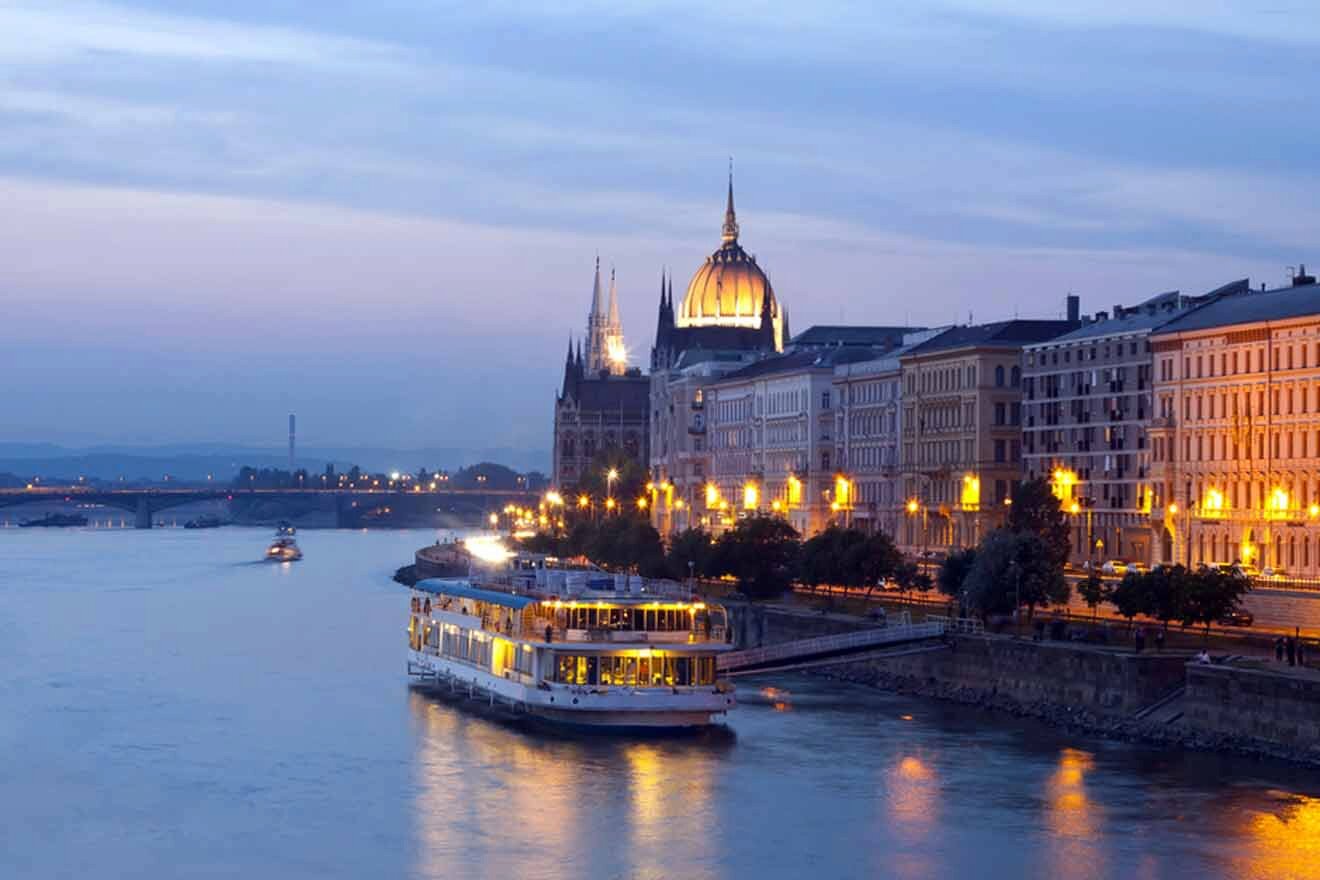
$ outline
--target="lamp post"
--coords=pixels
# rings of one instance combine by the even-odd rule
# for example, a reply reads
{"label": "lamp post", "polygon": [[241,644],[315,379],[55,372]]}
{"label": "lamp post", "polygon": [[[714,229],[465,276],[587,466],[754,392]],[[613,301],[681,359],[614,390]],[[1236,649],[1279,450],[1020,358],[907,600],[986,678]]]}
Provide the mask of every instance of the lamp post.
{"label": "lamp post", "polygon": [[607,472],[606,476],[607,480],[607,497],[611,499],[613,496],[613,492],[612,488],[614,483],[619,477],[619,472],[614,468],[610,468]]}
{"label": "lamp post", "polygon": [[1013,574],[1015,579],[1015,601],[1013,614],[1015,625],[1015,638],[1020,638],[1021,634],[1020,629],[1020,598],[1021,580],[1022,572],[1020,564],[1015,560],[1010,561],[1010,570]]}

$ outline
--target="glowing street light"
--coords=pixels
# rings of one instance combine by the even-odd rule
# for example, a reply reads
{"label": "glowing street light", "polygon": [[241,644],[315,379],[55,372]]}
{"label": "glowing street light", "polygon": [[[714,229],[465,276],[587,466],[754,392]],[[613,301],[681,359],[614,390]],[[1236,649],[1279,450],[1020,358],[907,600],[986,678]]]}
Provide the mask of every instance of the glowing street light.
{"label": "glowing street light", "polygon": [[638,509],[643,511],[647,509],[648,504],[646,496],[642,496],[637,499],[637,505]]}
{"label": "glowing street light", "polygon": [[606,506],[607,510],[614,510],[616,506],[616,503],[613,497],[609,497],[606,501]]}
{"label": "glowing street light", "polygon": [[578,501],[578,506],[580,509],[584,509],[590,506],[590,497],[584,494],[579,496]]}
{"label": "glowing street light", "polygon": [[489,516],[489,522],[492,527],[497,527],[498,525],[499,517],[497,513],[491,513]]}

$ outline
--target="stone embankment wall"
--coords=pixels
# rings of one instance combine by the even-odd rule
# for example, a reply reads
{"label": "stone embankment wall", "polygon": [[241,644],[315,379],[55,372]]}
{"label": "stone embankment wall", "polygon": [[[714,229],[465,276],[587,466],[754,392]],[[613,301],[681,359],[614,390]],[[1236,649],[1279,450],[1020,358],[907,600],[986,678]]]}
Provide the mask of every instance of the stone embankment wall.
{"label": "stone embankment wall", "polygon": [[1320,759],[1320,678],[1314,677],[1311,671],[1269,670],[1238,667],[1189,665],[1187,669],[1187,690],[1184,707],[1185,720],[1191,726],[1210,733],[1266,742],[1308,752]]}
{"label": "stone embankment wall", "polygon": [[1057,642],[1037,642],[1001,636],[955,636],[947,650],[876,659],[850,665],[841,671],[844,677],[918,693],[951,697],[968,702],[1014,703],[1034,708],[1031,714],[1048,713],[1056,709],[1126,717],[1160,700],[1182,685],[1187,656],[1179,654],[1134,654],[1098,647]]}
{"label": "stone embankment wall", "polygon": [[761,647],[796,640],[856,631],[875,627],[877,623],[843,615],[793,610],[771,605],[762,605],[746,602],[726,602],[725,606],[730,615],[735,647],[741,649]]}
{"label": "stone embankment wall", "polygon": [[[948,649],[865,660],[830,668],[833,675],[850,680],[936,696],[954,696],[965,701],[1010,700],[1026,704],[1049,704],[1114,715],[1130,715],[1164,697],[1182,685],[1187,654],[1132,653],[1093,646],[1014,639],[1006,636],[961,636],[954,639]],[[840,615],[805,612],[777,606],[730,605],[736,647],[747,648],[868,628],[877,624]]]}

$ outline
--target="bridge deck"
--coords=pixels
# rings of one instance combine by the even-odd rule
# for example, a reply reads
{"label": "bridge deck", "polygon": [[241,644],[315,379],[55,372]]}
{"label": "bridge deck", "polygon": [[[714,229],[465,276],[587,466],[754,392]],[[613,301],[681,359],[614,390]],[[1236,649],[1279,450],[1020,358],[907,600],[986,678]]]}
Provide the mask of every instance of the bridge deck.
{"label": "bridge deck", "polygon": [[824,665],[828,661],[839,660],[889,647],[941,638],[951,632],[974,632],[979,630],[979,622],[939,617],[915,625],[905,620],[899,624],[854,632],[791,641],[769,646],[726,653],[717,658],[717,671],[729,676],[764,671]]}

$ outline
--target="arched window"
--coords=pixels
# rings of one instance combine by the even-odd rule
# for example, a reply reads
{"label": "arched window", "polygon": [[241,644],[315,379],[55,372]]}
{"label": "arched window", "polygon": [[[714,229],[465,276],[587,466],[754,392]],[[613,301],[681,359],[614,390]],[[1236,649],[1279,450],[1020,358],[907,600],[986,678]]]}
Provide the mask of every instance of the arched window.
{"label": "arched window", "polygon": [[1005,383],[1005,372],[1003,366],[1001,365],[995,367],[995,387],[1003,387]]}
{"label": "arched window", "polygon": [[1015,388],[1020,387],[1021,383],[1021,370],[1020,366],[1014,365],[1011,370],[1011,386]]}

